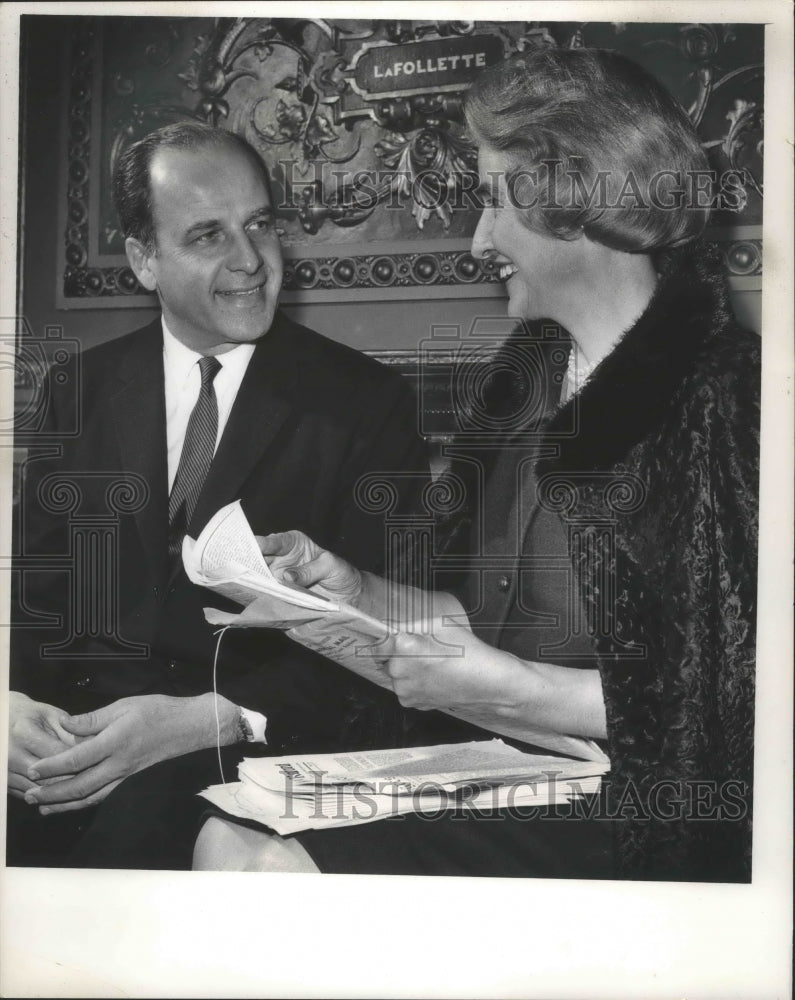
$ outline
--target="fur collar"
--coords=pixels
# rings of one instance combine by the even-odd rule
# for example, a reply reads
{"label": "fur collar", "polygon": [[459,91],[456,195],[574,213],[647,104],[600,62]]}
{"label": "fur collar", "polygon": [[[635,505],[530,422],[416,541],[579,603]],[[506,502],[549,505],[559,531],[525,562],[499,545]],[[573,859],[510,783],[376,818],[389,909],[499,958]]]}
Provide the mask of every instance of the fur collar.
{"label": "fur collar", "polygon": [[[701,242],[663,253],[656,262],[660,277],[650,304],[632,328],[626,332],[611,353],[602,360],[580,392],[554,414],[545,429],[556,441],[556,455],[539,461],[539,471],[603,470],[622,460],[633,446],[642,441],[670,406],[682,382],[709,349],[708,342],[714,333],[733,321],[726,280],[718,247]],[[579,429],[573,437],[558,436],[573,425]]]}

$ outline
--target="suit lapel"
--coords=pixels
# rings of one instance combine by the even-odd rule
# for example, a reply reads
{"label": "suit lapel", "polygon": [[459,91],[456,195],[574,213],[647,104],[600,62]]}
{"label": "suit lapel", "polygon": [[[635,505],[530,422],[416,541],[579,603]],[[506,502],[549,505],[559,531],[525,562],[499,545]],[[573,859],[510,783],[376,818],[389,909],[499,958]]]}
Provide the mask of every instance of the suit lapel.
{"label": "suit lapel", "polygon": [[165,581],[168,548],[166,425],[162,352],[162,332],[160,321],[156,321],[133,338],[125,355],[121,358],[118,370],[118,384],[111,396],[112,410],[124,470],[140,475],[150,488],[149,500],[135,516],[143,548],[149,561],[154,581]]}
{"label": "suit lapel", "polygon": [[238,498],[242,486],[288,417],[297,409],[295,385],[300,376],[301,364],[290,336],[289,321],[277,313],[277,319],[268,334],[259,341],[250,361],[192,518],[189,533],[194,537],[219,508]]}

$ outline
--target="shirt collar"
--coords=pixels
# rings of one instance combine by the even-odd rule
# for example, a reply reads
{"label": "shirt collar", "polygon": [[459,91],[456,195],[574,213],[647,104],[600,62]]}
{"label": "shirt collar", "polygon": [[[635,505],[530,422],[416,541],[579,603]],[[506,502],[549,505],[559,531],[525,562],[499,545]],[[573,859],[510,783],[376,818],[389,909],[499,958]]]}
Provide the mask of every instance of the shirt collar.
{"label": "shirt collar", "polygon": [[[191,349],[175,337],[168,327],[165,318],[161,316],[164,350],[164,368],[169,377],[177,384],[182,384],[188,377],[193,367],[204,355]],[[239,344],[229,351],[216,356],[223,369],[219,374],[241,372],[245,369],[255,349],[256,344]]]}

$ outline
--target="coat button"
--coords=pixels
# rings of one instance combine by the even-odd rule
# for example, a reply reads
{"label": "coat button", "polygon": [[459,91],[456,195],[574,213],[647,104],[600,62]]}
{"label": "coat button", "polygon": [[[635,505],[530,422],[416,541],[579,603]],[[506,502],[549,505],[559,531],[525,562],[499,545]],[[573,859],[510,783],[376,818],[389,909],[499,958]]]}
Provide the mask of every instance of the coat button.
{"label": "coat button", "polygon": [[176,671],[177,669],[177,663],[175,660],[171,660],[168,665],[169,669],[172,671]]}
{"label": "coat button", "polygon": [[503,574],[498,578],[497,585],[497,589],[502,593],[506,593],[510,589],[511,583],[510,576]]}
{"label": "coat button", "polygon": [[76,686],[80,688],[84,688],[90,685],[92,678],[89,676],[80,679],[76,681]]}

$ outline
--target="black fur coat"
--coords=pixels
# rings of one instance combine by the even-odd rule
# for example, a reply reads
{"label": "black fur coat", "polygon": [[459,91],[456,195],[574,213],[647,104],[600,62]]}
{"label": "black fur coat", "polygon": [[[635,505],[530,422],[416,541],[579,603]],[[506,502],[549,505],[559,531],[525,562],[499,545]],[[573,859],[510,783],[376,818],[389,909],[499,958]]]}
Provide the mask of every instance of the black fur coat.
{"label": "black fur coat", "polygon": [[[615,819],[619,871],[625,878],[740,882],[750,879],[755,639],[759,401],[759,338],[736,325],[719,256],[715,248],[700,244],[665,254],[658,262],[660,280],[647,310],[594,372],[580,392],[552,415],[543,429],[549,447],[536,466],[539,489],[564,500],[565,518],[578,521],[582,542],[571,555],[586,617],[593,631],[606,706],[611,776],[605,784],[606,808]],[[499,406],[516,409],[504,383],[497,394]],[[514,352],[528,333],[516,332],[505,346]]]}

